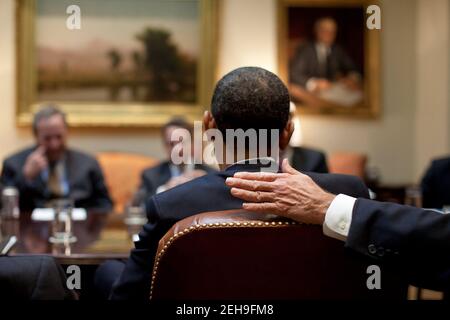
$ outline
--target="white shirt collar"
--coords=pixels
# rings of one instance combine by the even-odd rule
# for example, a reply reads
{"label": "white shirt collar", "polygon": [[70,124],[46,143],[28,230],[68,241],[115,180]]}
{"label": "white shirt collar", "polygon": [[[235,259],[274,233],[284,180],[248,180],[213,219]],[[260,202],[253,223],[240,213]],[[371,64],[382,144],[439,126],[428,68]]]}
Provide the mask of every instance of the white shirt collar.
{"label": "white shirt collar", "polygon": [[241,164],[251,163],[255,163],[255,164],[262,160],[264,162],[268,162],[266,163],[272,162],[276,162],[276,160],[272,157],[258,157],[256,158],[246,159],[238,161],[232,164],[232,165]]}

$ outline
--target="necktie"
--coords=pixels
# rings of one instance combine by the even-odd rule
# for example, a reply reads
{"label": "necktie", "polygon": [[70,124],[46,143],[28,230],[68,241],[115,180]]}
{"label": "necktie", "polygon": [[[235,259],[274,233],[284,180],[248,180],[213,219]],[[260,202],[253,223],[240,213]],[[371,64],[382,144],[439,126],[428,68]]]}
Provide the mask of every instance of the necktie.
{"label": "necktie", "polygon": [[331,51],[329,48],[326,53],[326,78],[331,81],[335,80],[335,75],[333,72],[331,57]]}
{"label": "necktie", "polygon": [[327,51],[325,46],[323,45],[318,45],[317,48],[317,54],[319,66],[319,77],[324,78],[326,78],[327,68]]}
{"label": "necktie", "polygon": [[62,168],[62,164],[63,163],[59,162],[58,163],[49,167],[49,171],[48,188],[51,194],[56,197],[61,197],[63,194],[61,183]]}

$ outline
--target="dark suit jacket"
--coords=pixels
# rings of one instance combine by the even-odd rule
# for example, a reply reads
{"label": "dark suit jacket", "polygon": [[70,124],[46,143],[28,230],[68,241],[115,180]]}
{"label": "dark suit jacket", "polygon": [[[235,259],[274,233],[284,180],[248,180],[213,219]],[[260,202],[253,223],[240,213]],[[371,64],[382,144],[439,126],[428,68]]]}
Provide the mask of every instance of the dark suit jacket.
{"label": "dark suit jacket", "polygon": [[442,209],[446,205],[450,205],[450,158],[443,158],[432,161],[431,165],[428,169],[422,180],[421,184],[423,200],[423,208],[435,208]]}
{"label": "dark suit jacket", "polygon": [[385,203],[364,199],[357,199],[353,212],[351,225],[346,243],[346,247],[376,259],[399,269],[399,274],[404,275],[413,284],[422,287],[438,290],[450,290],[450,215],[408,206],[389,203]]}
{"label": "dark suit jacket", "polygon": [[[147,213],[149,221],[143,228],[139,236],[140,240],[135,243],[135,249],[131,253],[124,270],[118,280],[113,287],[111,298],[116,299],[132,299],[145,300],[149,299],[150,286],[153,263],[159,241],[164,235],[176,222],[185,218],[202,212],[237,209],[242,208],[242,200],[232,197],[229,189],[225,184],[225,179],[240,171],[260,171],[261,165],[235,164],[224,171],[210,174],[191,181],[154,196],[147,203]],[[367,188],[359,178],[350,176],[309,173],[308,175],[322,187],[333,193],[344,193],[359,197],[369,197]]]}
{"label": "dark suit jacket", "polygon": [[[69,149],[66,152],[65,165],[67,178],[69,186],[69,197],[73,199],[75,207],[81,207],[94,210],[109,212],[112,208],[112,202],[104,182],[102,171],[96,159],[84,153]],[[27,158],[35,149],[35,146],[20,152],[6,159],[3,164],[3,168],[1,176],[1,183],[4,187],[9,186],[13,186],[19,189],[20,206],[21,210],[31,210],[37,207],[43,207],[50,198],[50,194],[47,189],[46,183],[39,174],[33,181],[29,182],[23,177],[22,170]]]}
{"label": "dark suit jacket", "polygon": [[14,257],[4,256],[0,258],[0,300],[6,300],[72,300],[76,298],[75,294],[66,287],[66,276],[62,269],[52,257],[46,256]]}
{"label": "dark suit jacket", "polygon": [[316,50],[315,43],[310,43],[300,47],[292,61],[290,68],[290,81],[301,86],[305,87],[307,82],[311,78],[324,78],[334,82],[339,74],[344,76],[351,72],[358,72],[356,67],[351,59],[345,51],[340,46],[336,45],[332,46],[328,59],[328,67],[326,73],[321,72]]}
{"label": "dark suit jacket", "polygon": [[[158,187],[168,182],[171,179],[170,164],[169,160],[161,163],[154,167],[149,168],[143,171],[141,178],[141,185],[140,189],[145,191],[146,196],[151,196],[155,194]],[[209,173],[215,171],[215,170],[208,166],[200,164],[196,164],[195,169],[203,170]]]}
{"label": "dark suit jacket", "polygon": [[302,147],[293,147],[292,150],[293,151],[292,156],[290,160],[292,167],[299,171],[305,172],[328,173],[328,168],[325,155],[323,152],[313,149]]}

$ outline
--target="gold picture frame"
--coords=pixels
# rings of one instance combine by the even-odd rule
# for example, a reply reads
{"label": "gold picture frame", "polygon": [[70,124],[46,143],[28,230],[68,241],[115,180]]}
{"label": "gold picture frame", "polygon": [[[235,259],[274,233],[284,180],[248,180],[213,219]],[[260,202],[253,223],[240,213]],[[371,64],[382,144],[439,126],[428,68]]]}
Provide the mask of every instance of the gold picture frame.
{"label": "gold picture frame", "polygon": [[16,118],[18,126],[30,126],[33,114],[43,104],[51,102],[56,104],[67,113],[68,122],[71,127],[132,127],[136,128],[143,127],[159,127],[175,116],[182,116],[190,121],[201,119],[202,111],[208,108],[216,77],[217,45],[218,12],[219,0],[198,0],[199,49],[196,69],[195,102],[191,103],[175,102],[155,102],[151,103],[139,102],[118,103],[89,101],[76,102],[62,101],[38,101],[37,96],[37,73],[35,36],[36,10],[36,0],[16,0],[17,52],[17,97]]}
{"label": "gold picture frame", "polygon": [[[380,62],[380,30],[369,30],[366,26],[366,10],[369,5],[379,5],[378,1],[354,0],[278,0],[277,8],[278,30],[278,68],[280,76],[289,86],[291,97],[299,97],[296,103],[300,114],[335,116],[350,118],[374,119],[379,117],[381,113],[381,94],[380,81],[381,77]],[[362,23],[353,27],[362,28],[358,32],[363,35],[360,50],[364,52],[361,64],[363,71],[363,80],[361,84],[361,100],[350,107],[341,105],[337,103],[326,101],[320,97],[316,97],[307,90],[305,85],[300,93],[295,91],[300,87],[290,81],[293,55],[293,30],[288,29],[296,24],[287,20],[291,19],[302,10],[307,19],[313,20],[312,15],[320,16],[320,11],[324,12],[323,17],[330,17],[334,18],[332,14],[334,9],[338,12],[349,9],[360,10]],[[308,30],[309,34],[313,34],[314,30]],[[336,23],[339,36],[339,23]],[[348,31],[352,26],[346,26]],[[312,24],[310,20],[310,29]]]}

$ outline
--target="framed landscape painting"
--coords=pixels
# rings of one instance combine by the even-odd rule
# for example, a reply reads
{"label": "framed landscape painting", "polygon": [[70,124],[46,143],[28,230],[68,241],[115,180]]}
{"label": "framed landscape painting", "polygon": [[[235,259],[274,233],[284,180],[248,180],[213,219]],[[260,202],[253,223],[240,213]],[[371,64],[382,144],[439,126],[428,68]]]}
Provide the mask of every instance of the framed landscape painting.
{"label": "framed landscape painting", "polygon": [[278,0],[278,17],[279,39],[278,44],[279,72],[283,79],[289,86],[291,97],[298,107],[301,114],[336,115],[354,118],[374,118],[379,116],[381,96],[380,87],[380,30],[368,29],[366,23],[368,16],[366,12],[368,6],[376,3],[376,1],[354,0]]}
{"label": "framed landscape painting", "polygon": [[17,118],[19,126],[31,124],[32,114],[40,107],[49,103],[56,104],[68,113],[69,125],[81,127],[91,126],[100,127],[122,126],[127,127],[158,127],[177,114],[191,120],[199,118],[209,104],[215,78],[217,13],[217,0],[16,0],[18,40],[17,47],[18,78],[17,89]]}

